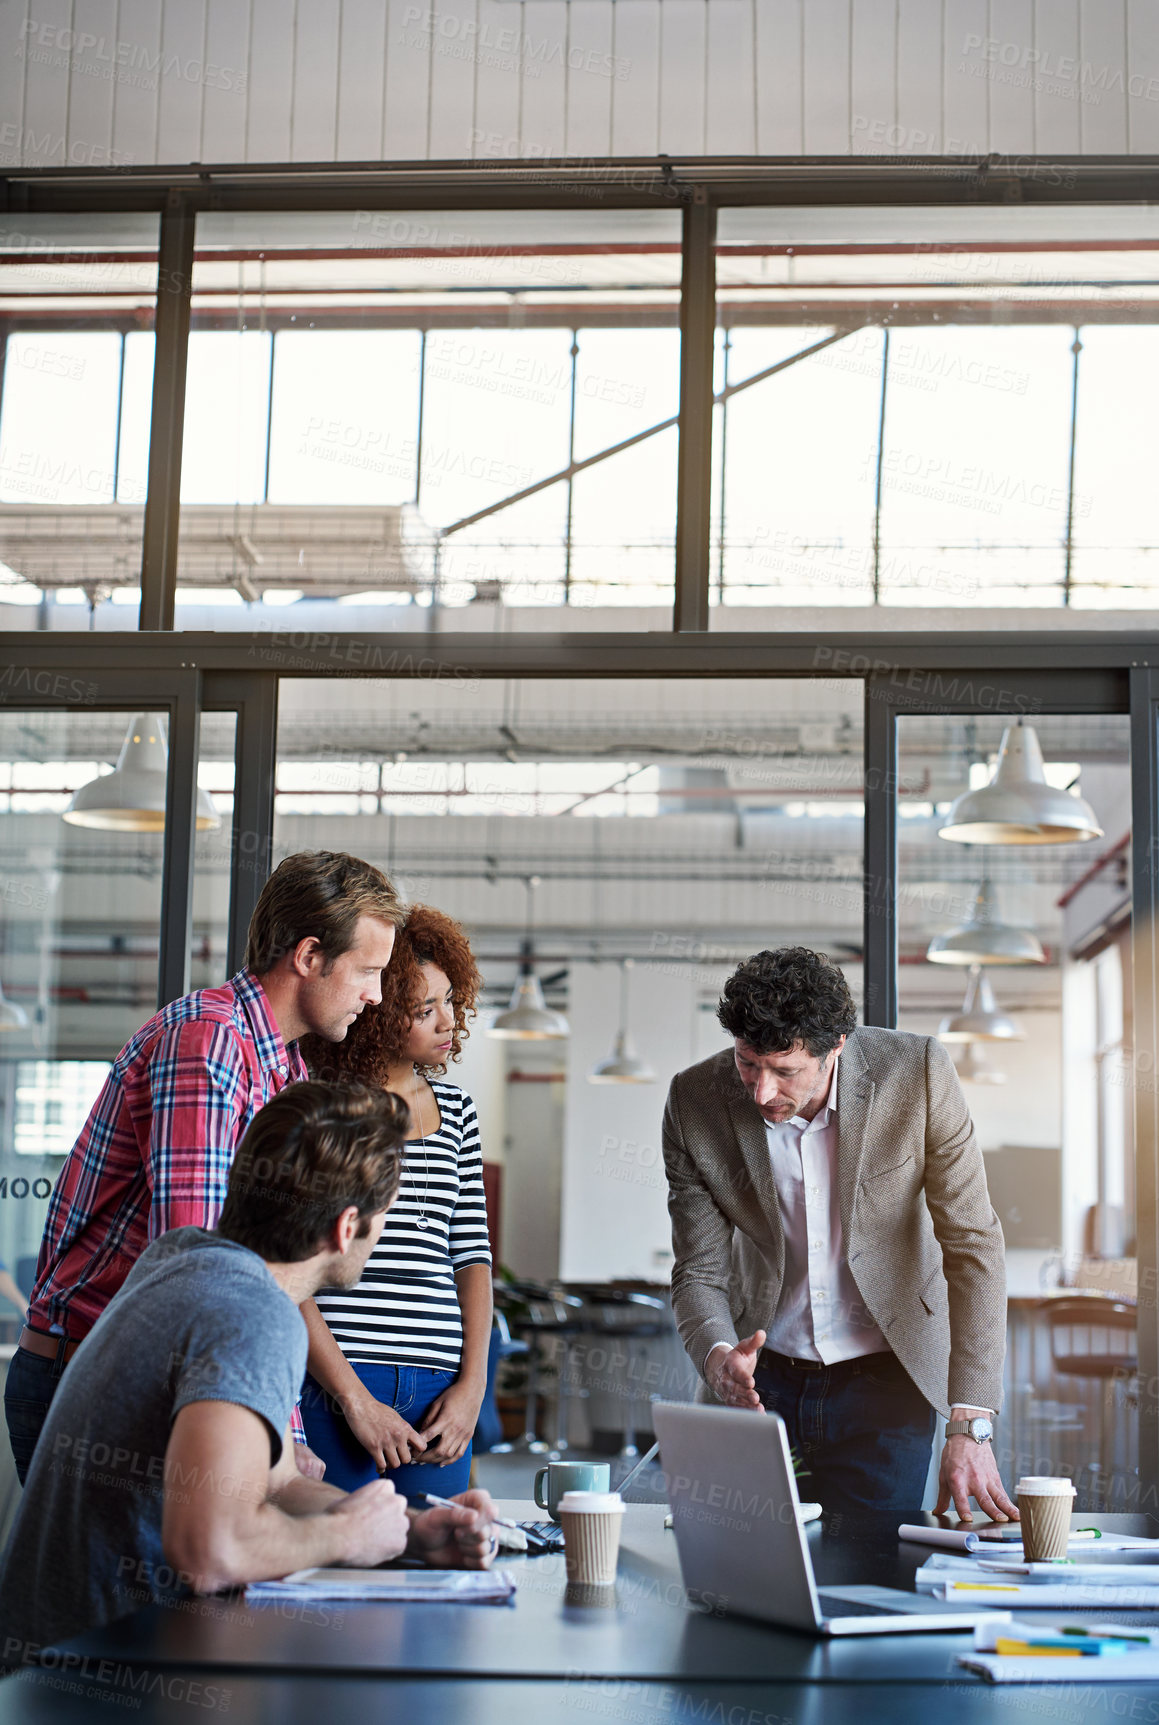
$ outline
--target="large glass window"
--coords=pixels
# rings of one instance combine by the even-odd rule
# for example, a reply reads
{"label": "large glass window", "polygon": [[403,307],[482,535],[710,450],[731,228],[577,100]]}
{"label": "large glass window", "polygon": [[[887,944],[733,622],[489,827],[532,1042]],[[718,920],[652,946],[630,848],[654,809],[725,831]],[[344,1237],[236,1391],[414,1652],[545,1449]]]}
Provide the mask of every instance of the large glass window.
{"label": "large glass window", "polygon": [[[146,214],[109,216],[21,215],[0,222],[0,626],[27,629],[59,607],[61,626],[84,627],[88,613],[104,605],[138,604],[152,381],[152,359],[158,217]],[[135,627],[135,613],[118,613],[119,626]]]}
{"label": "large glass window", "polygon": [[374,212],[199,217],[194,278],[178,583],[178,626],[285,627],[330,600],[335,626],[426,626],[414,608],[671,605],[675,520],[675,432],[658,429],[677,409],[680,227],[676,213],[582,211],[562,213]]}
{"label": "large glass window", "polygon": [[1139,1508],[1135,1317],[1137,1294],[1129,1021],[1131,897],[1126,859],[1131,812],[1128,718],[1034,713],[1011,732],[1015,747],[1031,732],[1041,748],[1045,782],[1069,802],[1075,835],[1070,842],[1026,843],[1000,820],[985,833],[965,821],[958,798],[990,784],[1003,743],[1005,723],[992,717],[904,716],[899,720],[899,1029],[941,1037],[955,1062],[986,1165],[990,1196],[1004,1232],[1009,1301],[1006,1395],[996,1448],[1004,1474],[1070,1472],[1086,1509]]}
{"label": "large glass window", "polygon": [[1149,207],[1098,209],[722,209],[717,223],[718,349],[714,450],[713,600],[721,628],[734,606],[885,604],[912,607],[1153,607],[1159,600],[1154,561],[1159,535],[1150,473],[1154,441],[1142,386],[1155,360],[1159,303],[1149,260],[1159,239],[1159,220]]}
{"label": "large glass window", "polygon": [[1081,346],[1077,358],[1077,436],[1076,440],[1073,581],[1077,603],[1119,608],[1155,605],[1159,586],[1159,532],[1152,475],[1159,452],[1159,431],[1147,406],[1151,378],[1159,374],[1159,327],[1085,325],[1075,335]]}

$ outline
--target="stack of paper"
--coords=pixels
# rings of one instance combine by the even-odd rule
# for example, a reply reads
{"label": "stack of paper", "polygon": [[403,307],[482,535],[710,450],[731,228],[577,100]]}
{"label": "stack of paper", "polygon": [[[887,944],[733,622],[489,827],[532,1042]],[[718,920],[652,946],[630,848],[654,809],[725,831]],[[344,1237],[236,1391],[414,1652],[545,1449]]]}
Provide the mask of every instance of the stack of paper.
{"label": "stack of paper", "polygon": [[956,1663],[994,1682],[1088,1682],[1092,1683],[1153,1681],[1159,1677],[1159,1631],[1105,1623],[1087,1627],[1045,1628],[1017,1620],[1004,1624],[981,1624],[975,1629],[974,1651],[959,1655]]}
{"label": "stack of paper", "polygon": [[336,1567],[301,1570],[282,1579],[249,1584],[244,1595],[248,1603],[290,1599],[406,1602],[507,1603],[515,1593],[516,1585],[511,1573],[503,1570],[479,1571],[360,1569]]}
{"label": "stack of paper", "polygon": [[981,1561],[978,1556],[963,1557],[938,1553],[915,1573],[916,1590],[960,1604],[1021,1608],[1089,1607],[1146,1610],[1159,1608],[1159,1564],[1130,1565],[1071,1562],[1056,1564],[1028,1564],[1023,1560]]}

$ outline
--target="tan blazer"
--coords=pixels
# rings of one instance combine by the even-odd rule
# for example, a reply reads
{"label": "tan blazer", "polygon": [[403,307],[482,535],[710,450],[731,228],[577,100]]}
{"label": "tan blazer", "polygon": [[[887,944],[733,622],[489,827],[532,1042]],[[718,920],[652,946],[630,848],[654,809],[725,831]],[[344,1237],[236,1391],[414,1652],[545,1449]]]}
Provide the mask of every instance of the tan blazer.
{"label": "tan blazer", "polygon": [[[952,1060],[936,1038],[861,1027],[850,1034],[839,1058],[837,1104],[839,1202],[846,1255],[860,1294],[891,1348],[932,1406],[969,1405],[1001,1409],[1006,1310],[1004,1246],[1000,1225],[989,1201],[982,1158]],[[700,1374],[711,1346],[769,1328],[780,1298],[784,1261],[783,1233],[764,1122],[738,1077],[731,1047],[674,1077],[665,1110],[663,1137],[673,1235],[672,1303],[683,1343]]]}

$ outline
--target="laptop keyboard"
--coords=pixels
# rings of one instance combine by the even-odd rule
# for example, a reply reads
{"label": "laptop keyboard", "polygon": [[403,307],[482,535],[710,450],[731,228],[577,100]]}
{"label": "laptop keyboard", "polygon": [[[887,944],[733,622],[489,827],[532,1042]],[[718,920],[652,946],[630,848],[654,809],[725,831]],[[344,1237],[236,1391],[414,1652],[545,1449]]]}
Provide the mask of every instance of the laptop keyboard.
{"label": "laptop keyboard", "polygon": [[895,1616],[899,1614],[898,1606],[858,1602],[821,1592],[817,1595],[822,1616],[827,1619],[832,1618]]}

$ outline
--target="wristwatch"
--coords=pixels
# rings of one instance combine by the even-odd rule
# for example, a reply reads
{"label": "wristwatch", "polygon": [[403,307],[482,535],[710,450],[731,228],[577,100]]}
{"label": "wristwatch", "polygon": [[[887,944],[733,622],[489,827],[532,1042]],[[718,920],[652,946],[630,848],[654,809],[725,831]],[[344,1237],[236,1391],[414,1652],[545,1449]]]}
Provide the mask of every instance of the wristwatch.
{"label": "wristwatch", "polygon": [[968,1435],[979,1445],[991,1441],[993,1434],[992,1422],[984,1416],[976,1416],[968,1420],[963,1419],[948,1422],[945,1429],[946,1438],[961,1435]]}

